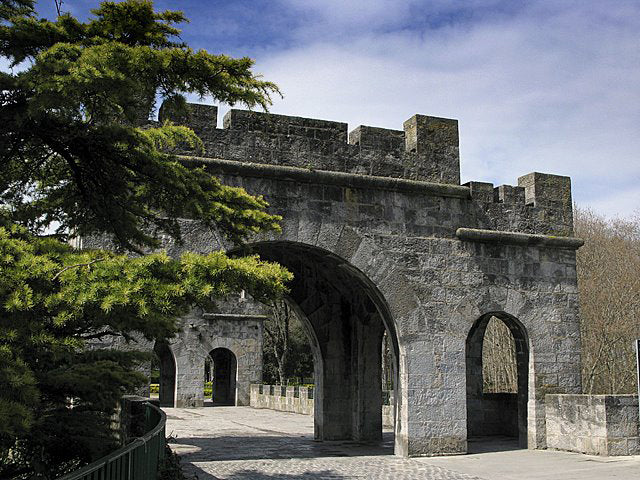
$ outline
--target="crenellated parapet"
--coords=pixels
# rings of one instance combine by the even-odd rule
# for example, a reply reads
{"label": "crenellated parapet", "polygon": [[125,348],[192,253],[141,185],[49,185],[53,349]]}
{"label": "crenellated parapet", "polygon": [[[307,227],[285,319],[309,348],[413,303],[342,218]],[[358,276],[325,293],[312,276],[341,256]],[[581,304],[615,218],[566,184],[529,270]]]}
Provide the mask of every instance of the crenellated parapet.
{"label": "crenellated parapet", "polygon": [[[159,117],[161,122],[168,120],[191,127],[202,139],[205,147],[204,156],[211,159],[210,168],[219,173],[241,169],[245,174],[271,177],[279,175],[278,168],[286,166],[281,175],[307,182],[310,176],[319,181],[348,186],[368,184],[374,189],[414,189],[436,195],[444,188],[457,188],[454,196],[447,191],[441,195],[459,197],[461,188],[467,186],[470,218],[466,227],[512,232],[565,236],[572,234],[572,207],[570,178],[536,172],[520,177],[517,186],[477,182],[469,182],[460,187],[459,133],[457,120],[415,114],[403,124],[403,131],[360,125],[349,132],[347,123],[232,109],[223,117],[223,128],[217,128],[217,106],[190,104],[187,116],[171,118],[161,106]],[[242,162],[243,166],[233,166],[230,162]],[[429,189],[425,182],[437,185]]]}
{"label": "crenellated parapet", "polygon": [[224,116],[222,129],[217,129],[217,106],[189,104],[190,112],[187,117],[170,118],[161,106],[160,121],[168,120],[191,127],[203,140],[205,147],[205,156],[214,158],[360,174],[416,180],[459,185],[460,177],[457,121],[417,115],[405,122],[404,131],[361,126],[349,133],[347,123],[232,109]]}
{"label": "crenellated parapet", "polygon": [[463,185],[469,187],[472,201],[485,215],[488,224],[485,228],[502,231],[507,231],[546,234],[551,235],[570,236],[573,232],[573,222],[570,177],[534,172],[518,178],[518,186],[504,185],[496,187],[491,183],[481,182],[469,182]]}

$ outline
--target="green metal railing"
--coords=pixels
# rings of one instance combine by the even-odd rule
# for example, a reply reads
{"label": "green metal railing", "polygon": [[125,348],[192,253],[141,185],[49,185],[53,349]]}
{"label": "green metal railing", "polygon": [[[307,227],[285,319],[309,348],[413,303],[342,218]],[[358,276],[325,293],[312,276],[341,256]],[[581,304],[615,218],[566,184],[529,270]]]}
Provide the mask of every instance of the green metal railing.
{"label": "green metal railing", "polygon": [[164,457],[165,447],[165,434],[166,414],[154,405],[145,403],[145,435],[135,440],[118,450],[70,474],[65,475],[57,480],[156,480],[159,464]]}

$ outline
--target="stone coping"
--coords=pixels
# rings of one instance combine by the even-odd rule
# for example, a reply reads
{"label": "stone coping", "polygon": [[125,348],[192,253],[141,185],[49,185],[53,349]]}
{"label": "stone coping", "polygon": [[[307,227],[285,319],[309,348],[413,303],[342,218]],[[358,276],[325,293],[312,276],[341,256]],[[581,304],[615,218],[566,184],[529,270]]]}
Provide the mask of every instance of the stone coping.
{"label": "stone coping", "polygon": [[622,394],[594,394],[581,393],[577,394],[546,394],[545,397],[589,397],[594,398],[615,397],[621,397],[638,398],[638,394],[634,393]]}
{"label": "stone coping", "polygon": [[505,244],[528,246],[543,246],[559,248],[577,249],[584,244],[584,240],[576,237],[551,236],[547,235],[487,230],[483,229],[465,228],[458,228],[455,235],[462,240],[488,243]]}
{"label": "stone coping", "polygon": [[251,314],[242,314],[220,313],[205,313],[201,316],[206,319],[217,320],[223,320],[246,321],[257,320],[264,321],[269,317],[267,315]]}
{"label": "stone coping", "polygon": [[186,165],[203,165],[212,173],[220,173],[259,178],[272,178],[307,183],[336,185],[345,187],[375,189],[424,194],[434,196],[449,197],[467,199],[471,198],[469,187],[412,180],[398,178],[356,174],[333,171],[309,169],[287,166],[262,164],[210,158],[187,156],[178,156],[179,160]]}

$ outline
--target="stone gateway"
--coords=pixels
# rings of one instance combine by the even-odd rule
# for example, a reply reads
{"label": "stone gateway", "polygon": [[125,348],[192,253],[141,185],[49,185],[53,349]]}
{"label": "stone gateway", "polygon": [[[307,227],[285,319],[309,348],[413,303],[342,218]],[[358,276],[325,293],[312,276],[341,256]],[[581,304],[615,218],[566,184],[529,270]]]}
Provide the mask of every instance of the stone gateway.
{"label": "stone gateway", "polygon": [[[172,118],[173,122],[190,126],[204,140],[204,157],[180,156],[185,165],[203,166],[225,182],[266,198],[271,213],[282,215],[282,233],[256,237],[241,250],[227,243],[217,232],[204,230],[184,219],[185,245],[165,244],[169,252],[227,250],[240,253],[257,253],[264,259],[280,262],[295,274],[288,297],[309,332],[315,360],[315,437],[321,440],[376,440],[382,437],[381,342],[385,331],[390,339],[394,366],[396,455],[433,455],[465,453],[468,436],[495,432],[500,424],[529,448],[546,448],[545,394],[580,394],[580,337],[575,250],[583,243],[572,236],[572,207],[570,178],[535,172],[520,177],[515,186],[476,182],[460,185],[458,121],[416,114],[404,123],[403,131],[361,126],[348,133],[345,123],[233,110],[225,115],[222,129],[217,129],[217,107],[191,104],[189,118]],[[207,315],[183,321],[183,334],[169,345],[175,364],[174,384],[169,383],[176,405],[202,405],[203,358],[215,348],[228,348],[237,356],[237,405],[247,401],[250,382],[259,381],[259,372],[250,368],[262,359],[256,348],[259,320],[224,318],[230,337],[225,340],[207,326]],[[490,317],[502,320],[514,336],[517,367],[517,394],[487,394],[482,387],[482,340]],[[168,120],[161,108],[160,121]]]}

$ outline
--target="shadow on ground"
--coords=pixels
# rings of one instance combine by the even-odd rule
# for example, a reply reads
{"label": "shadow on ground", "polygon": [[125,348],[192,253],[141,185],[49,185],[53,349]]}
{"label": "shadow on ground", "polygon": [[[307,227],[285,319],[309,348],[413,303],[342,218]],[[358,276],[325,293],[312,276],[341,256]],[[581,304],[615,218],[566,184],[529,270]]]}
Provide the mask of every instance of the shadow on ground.
{"label": "shadow on ground", "polygon": [[393,455],[393,433],[384,433],[382,443],[367,443],[352,441],[316,441],[307,436],[284,436],[280,435],[246,436],[223,436],[207,438],[197,437],[171,439],[172,448],[179,453],[184,463],[193,462],[227,461],[240,460],[274,460],[295,458],[348,457]]}
{"label": "shadow on ground", "polygon": [[[296,480],[341,479],[349,478],[331,470],[317,471],[310,471],[298,474],[290,474],[282,473],[268,474],[255,469],[248,469],[236,472],[230,475],[225,475],[224,480],[257,480],[280,479]],[[212,475],[201,470],[195,474],[194,480],[219,480],[219,478]]]}
{"label": "shadow on ground", "polygon": [[474,454],[520,450],[524,448],[519,446],[517,438],[504,436],[487,436],[483,437],[470,437],[468,440],[468,454]]}

